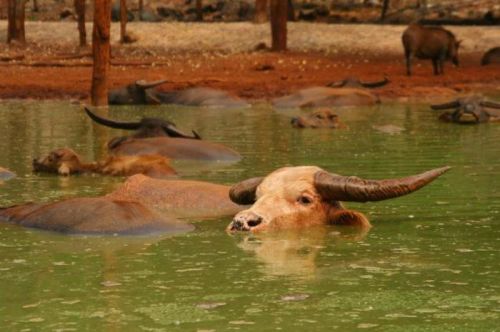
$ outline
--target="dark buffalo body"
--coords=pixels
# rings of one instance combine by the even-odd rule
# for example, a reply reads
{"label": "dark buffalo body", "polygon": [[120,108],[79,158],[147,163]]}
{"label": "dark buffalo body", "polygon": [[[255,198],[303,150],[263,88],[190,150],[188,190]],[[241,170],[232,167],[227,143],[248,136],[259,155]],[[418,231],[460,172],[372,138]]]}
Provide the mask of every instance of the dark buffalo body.
{"label": "dark buffalo body", "polygon": [[462,98],[442,104],[431,105],[431,108],[435,110],[440,110],[444,111],[439,117],[440,120],[446,122],[452,122],[462,124],[476,124],[490,122],[496,122],[500,121],[500,104],[477,97],[472,97]]}
{"label": "dark buffalo body", "polygon": [[411,62],[413,57],[421,59],[428,59],[432,60],[434,72],[435,75],[443,74],[443,64],[445,60],[449,60],[458,66],[458,50],[460,42],[457,41],[453,33],[441,27],[428,27],[417,24],[412,24],[403,32],[402,39],[406,61],[407,75],[411,76]]}

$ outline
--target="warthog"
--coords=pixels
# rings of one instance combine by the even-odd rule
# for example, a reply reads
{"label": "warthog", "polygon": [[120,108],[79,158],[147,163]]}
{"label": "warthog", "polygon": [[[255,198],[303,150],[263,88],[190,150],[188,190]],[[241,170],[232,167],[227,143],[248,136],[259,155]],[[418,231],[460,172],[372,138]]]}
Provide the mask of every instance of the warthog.
{"label": "warthog", "polygon": [[500,47],[496,47],[487,51],[483,56],[481,61],[481,65],[498,64],[500,64]]}
{"label": "warthog", "polygon": [[151,177],[161,178],[170,177],[176,174],[175,170],[170,165],[168,159],[162,156],[156,155],[126,156],[108,156],[105,160],[96,162],[88,163],[83,162],[78,154],[69,148],[62,148],[51,151],[46,157],[33,159],[33,172],[41,172],[54,173],[67,176],[72,174],[93,173],[116,176],[128,176],[138,174],[144,174]]}
{"label": "warthog", "polygon": [[432,110],[448,110],[439,116],[439,120],[446,122],[453,122],[461,124],[474,124],[500,121],[500,104],[485,100],[479,97],[469,97],[465,98],[461,98],[447,103],[431,105]]}
{"label": "warthog", "polygon": [[301,116],[292,118],[291,123],[293,127],[298,128],[344,128],[345,126],[339,119],[338,115],[333,113],[328,109],[321,109],[305,116]]}
{"label": "warthog", "polygon": [[411,77],[411,65],[412,57],[416,57],[420,59],[431,59],[433,64],[434,75],[443,74],[443,61],[450,60],[457,66],[459,65],[458,56],[458,51],[460,43],[451,32],[441,27],[428,27],[417,24],[410,24],[408,28],[403,32],[402,39],[406,59],[407,75]]}
{"label": "warthog", "polygon": [[449,167],[438,168],[419,174],[400,179],[382,180],[366,180],[356,177],[333,174],[314,166],[303,166],[299,167],[287,167],[276,170],[267,176],[249,179],[241,182],[230,189],[230,197],[236,204],[253,204],[250,208],[240,212],[235,216],[228,227],[228,231],[261,231],[269,229],[295,228],[316,225],[353,225],[361,227],[371,227],[368,219],[361,213],[346,209],[342,206],[341,201],[351,201],[358,202],[377,201],[402,196],[416,191],[447,171]]}

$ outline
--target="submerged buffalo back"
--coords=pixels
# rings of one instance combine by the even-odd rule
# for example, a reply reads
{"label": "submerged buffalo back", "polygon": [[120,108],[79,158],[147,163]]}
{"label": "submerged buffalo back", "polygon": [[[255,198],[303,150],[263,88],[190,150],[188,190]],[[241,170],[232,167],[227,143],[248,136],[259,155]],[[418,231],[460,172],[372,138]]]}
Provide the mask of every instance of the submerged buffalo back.
{"label": "submerged buffalo back", "polygon": [[102,197],[96,198],[76,198],[48,204],[31,204],[2,209],[0,213],[0,220],[5,221],[27,227],[72,234],[138,234],[156,232],[175,232],[191,230],[191,226],[183,224],[173,219],[169,219],[156,215],[143,205],[137,202],[107,199]]}

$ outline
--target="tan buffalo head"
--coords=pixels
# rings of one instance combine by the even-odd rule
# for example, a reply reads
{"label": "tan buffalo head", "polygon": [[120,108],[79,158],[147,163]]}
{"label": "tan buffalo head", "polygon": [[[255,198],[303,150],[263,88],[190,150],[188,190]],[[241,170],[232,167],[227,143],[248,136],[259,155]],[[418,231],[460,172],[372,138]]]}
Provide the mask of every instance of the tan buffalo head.
{"label": "tan buffalo head", "polygon": [[75,173],[80,173],[82,170],[82,162],[79,156],[76,152],[69,148],[60,148],[50,152],[47,156],[33,160],[33,172],[40,172],[57,173],[61,175],[69,175]]}
{"label": "tan buffalo head", "polygon": [[240,212],[235,216],[228,227],[228,231],[251,231],[256,232],[272,229],[296,228],[315,225],[352,225],[362,227],[371,227],[368,219],[361,213],[351,210],[345,209],[340,202],[345,201],[363,202],[383,200],[403,196],[419,189],[447,171],[450,167],[442,167],[419,174],[400,179],[380,180],[367,180],[352,176],[343,176],[327,172],[318,167],[312,166],[283,167],[264,177],[246,180],[235,185],[231,189],[229,195],[233,202],[244,205],[253,204],[250,208]]}
{"label": "tan buffalo head", "polygon": [[305,116],[301,116],[292,118],[291,123],[293,127],[298,128],[344,128],[345,126],[339,119],[338,115],[334,113],[328,109],[320,109]]}

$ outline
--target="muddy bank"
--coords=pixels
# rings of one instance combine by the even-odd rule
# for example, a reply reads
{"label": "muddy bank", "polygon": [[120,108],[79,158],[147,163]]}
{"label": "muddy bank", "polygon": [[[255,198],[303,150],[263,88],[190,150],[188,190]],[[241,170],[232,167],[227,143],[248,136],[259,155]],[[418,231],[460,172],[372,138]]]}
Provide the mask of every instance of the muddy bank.
{"label": "muddy bank", "polygon": [[[259,25],[248,23],[213,24],[161,23],[157,24],[133,23],[129,29],[139,37],[138,43],[124,46],[118,44],[118,26],[113,24],[113,53],[110,86],[117,87],[138,79],[156,79],[165,78],[169,80],[161,89],[178,89],[194,86],[204,86],[224,89],[244,98],[258,100],[284,95],[298,89],[316,85],[321,85],[350,76],[356,76],[365,80],[376,80],[388,75],[392,83],[376,91],[384,98],[395,99],[448,97],[455,94],[474,92],[500,93],[500,69],[499,65],[479,67],[482,52],[500,42],[500,29],[491,27],[450,27],[463,43],[460,68],[455,68],[446,62],[444,76],[433,76],[430,61],[419,61],[415,67],[415,75],[409,79],[405,73],[400,36],[404,26],[356,25],[331,25],[312,23],[290,23],[289,28],[289,52],[280,54],[252,51],[259,42],[269,43],[269,28],[267,24]],[[75,24],[70,22],[35,22],[27,25],[28,46],[24,47],[3,45],[0,56],[13,61],[0,61],[0,98],[72,98],[84,100],[88,97],[91,75],[91,60],[87,50],[79,50],[75,47],[78,38]],[[0,35],[5,35],[6,21],[0,21]]]}

